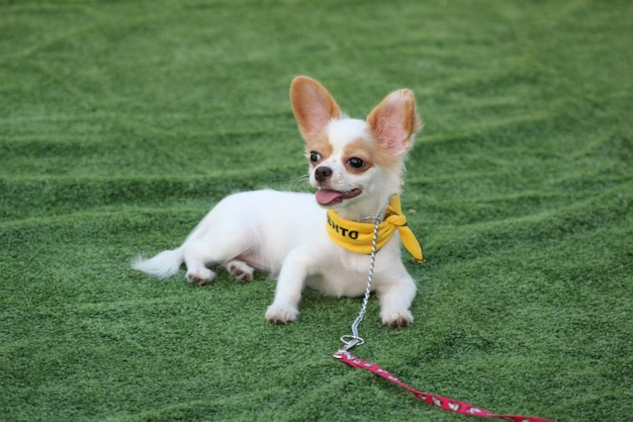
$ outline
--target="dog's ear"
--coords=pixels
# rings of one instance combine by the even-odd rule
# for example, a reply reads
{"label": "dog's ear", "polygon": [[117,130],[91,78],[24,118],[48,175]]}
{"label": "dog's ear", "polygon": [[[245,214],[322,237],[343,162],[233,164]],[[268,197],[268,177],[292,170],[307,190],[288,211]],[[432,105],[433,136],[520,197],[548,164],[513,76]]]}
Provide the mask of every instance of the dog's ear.
{"label": "dog's ear", "polygon": [[400,155],[408,151],[411,145],[412,138],[422,127],[422,123],[417,113],[414,94],[411,90],[406,89],[402,89],[393,92],[389,95],[377,106],[372,110],[367,119],[368,128],[373,132],[383,149],[393,155]]}
{"label": "dog's ear", "polygon": [[290,91],[291,102],[302,136],[306,141],[311,142],[315,140],[329,122],[334,119],[338,119],[341,115],[341,110],[334,99],[325,88],[316,81],[310,78],[303,76],[298,76],[292,81]]}

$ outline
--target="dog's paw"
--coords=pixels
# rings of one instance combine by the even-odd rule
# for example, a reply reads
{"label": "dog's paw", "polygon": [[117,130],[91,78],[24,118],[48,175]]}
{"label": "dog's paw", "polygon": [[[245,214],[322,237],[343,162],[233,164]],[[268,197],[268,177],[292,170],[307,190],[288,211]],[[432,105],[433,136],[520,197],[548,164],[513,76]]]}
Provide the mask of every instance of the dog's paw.
{"label": "dog's paw", "polygon": [[238,282],[249,282],[253,281],[254,277],[254,269],[244,262],[238,260],[234,260],[227,263],[226,267],[232,277]]}
{"label": "dog's paw", "polygon": [[264,317],[270,322],[276,324],[287,324],[292,322],[296,320],[299,314],[299,312],[297,308],[290,306],[283,306],[272,304],[268,309]]}
{"label": "dog's paw", "polygon": [[407,327],[413,323],[413,317],[410,311],[406,310],[388,314],[389,315],[383,315],[382,320],[383,324],[394,328],[403,327]]}
{"label": "dog's paw", "polygon": [[187,282],[200,286],[208,284],[212,281],[215,276],[214,272],[206,268],[202,269],[199,269],[195,271],[187,272],[186,276]]}

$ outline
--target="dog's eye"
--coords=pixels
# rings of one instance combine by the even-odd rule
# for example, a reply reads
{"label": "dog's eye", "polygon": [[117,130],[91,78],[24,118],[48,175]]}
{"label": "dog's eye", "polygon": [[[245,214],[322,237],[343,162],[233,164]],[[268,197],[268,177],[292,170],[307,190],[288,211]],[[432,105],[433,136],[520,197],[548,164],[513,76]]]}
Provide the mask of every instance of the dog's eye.
{"label": "dog's eye", "polygon": [[313,150],[310,154],[310,161],[313,163],[317,163],[321,158],[320,154],[314,151]]}
{"label": "dog's eye", "polygon": [[348,160],[348,164],[352,167],[358,169],[362,168],[365,164],[365,163],[362,159],[355,157],[353,157]]}

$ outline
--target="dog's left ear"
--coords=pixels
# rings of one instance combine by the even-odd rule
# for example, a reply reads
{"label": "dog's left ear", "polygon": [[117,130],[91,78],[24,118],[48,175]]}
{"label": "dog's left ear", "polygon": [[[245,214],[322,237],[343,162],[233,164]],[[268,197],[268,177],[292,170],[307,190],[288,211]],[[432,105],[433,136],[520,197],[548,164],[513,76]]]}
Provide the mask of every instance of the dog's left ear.
{"label": "dog's left ear", "polygon": [[422,123],[417,113],[414,94],[411,90],[406,89],[402,89],[393,92],[389,95],[377,106],[372,111],[367,118],[367,126],[374,134],[383,148],[392,155],[401,155],[407,152],[411,145],[412,138],[422,127]]}

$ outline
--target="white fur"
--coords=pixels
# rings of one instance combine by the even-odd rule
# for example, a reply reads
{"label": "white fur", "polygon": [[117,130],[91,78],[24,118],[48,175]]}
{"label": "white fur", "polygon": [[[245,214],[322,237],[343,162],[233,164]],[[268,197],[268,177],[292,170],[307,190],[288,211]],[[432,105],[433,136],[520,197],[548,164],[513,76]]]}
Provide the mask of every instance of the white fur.
{"label": "white fur", "polygon": [[[392,194],[400,193],[401,175],[397,172],[391,172],[386,169],[375,167],[360,175],[354,175],[347,172],[341,158],[345,145],[354,140],[361,138],[372,139],[372,135],[368,132],[366,124],[363,120],[345,118],[332,121],[328,124],[325,130],[333,148],[332,156],[321,164],[331,167],[334,171],[330,184],[337,186],[337,190],[348,191],[359,186],[363,187],[364,194],[348,201],[341,206],[335,206],[341,217],[352,220],[357,220],[361,218],[375,216],[386,207]],[[315,180],[314,172],[310,172],[310,183],[316,187],[319,183]]]}
{"label": "white fur", "polygon": [[[193,283],[202,284],[210,282],[216,274],[208,266],[224,265],[237,280],[251,280],[253,269],[268,271],[278,279],[274,300],[264,316],[271,322],[286,323],[293,321],[298,317],[302,290],[308,286],[330,296],[361,296],[365,289],[370,257],[348,251],[335,244],[326,233],[326,209],[318,205],[313,194],[261,190],[234,194],[225,198],[210,211],[187,238],[183,245],[173,251],[165,251],[146,261],[138,260],[132,265],[135,269],[157,277],[169,277],[176,273],[183,262],[187,265],[186,279]],[[310,171],[310,184],[346,192],[359,187],[364,193],[336,205],[337,212],[345,218],[359,220],[367,216],[375,216],[385,208],[391,196],[400,192],[402,168],[388,170],[377,165],[360,174],[354,174],[346,170],[343,154],[345,145],[361,137],[371,141],[380,149],[380,143],[364,121],[340,117],[330,121],[321,131],[327,135],[333,151],[320,165],[326,165],[332,169],[332,176],[328,181],[320,182],[315,179],[313,167]],[[382,323],[394,326],[408,325],[414,320],[409,309],[416,292],[416,285],[401,261],[399,237],[396,233],[378,253],[372,287],[379,300]],[[305,77],[293,83],[294,92],[308,88],[325,90],[317,82]],[[323,111],[323,106],[308,100],[294,100],[295,111],[300,101],[303,109]],[[412,132],[405,142],[412,142]],[[301,127],[304,122],[297,116]]]}

